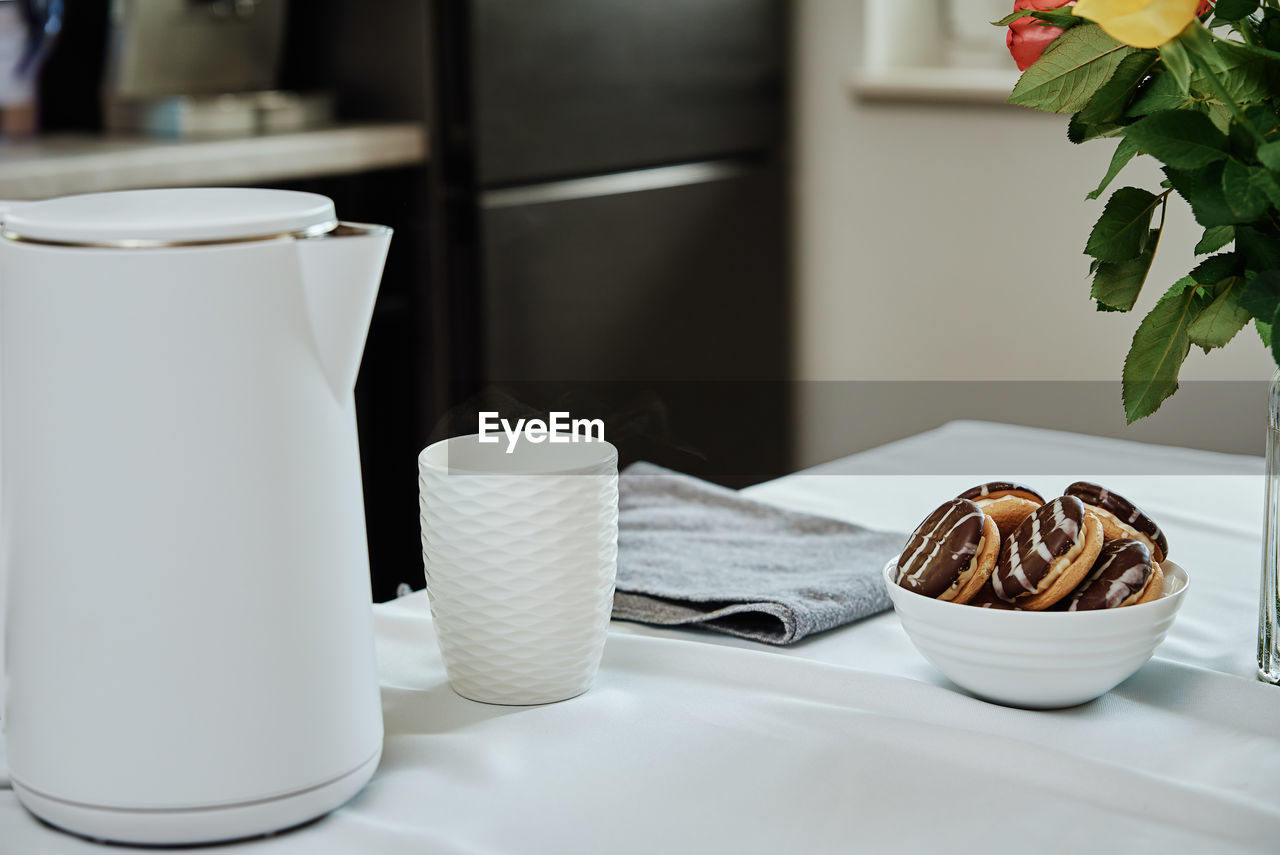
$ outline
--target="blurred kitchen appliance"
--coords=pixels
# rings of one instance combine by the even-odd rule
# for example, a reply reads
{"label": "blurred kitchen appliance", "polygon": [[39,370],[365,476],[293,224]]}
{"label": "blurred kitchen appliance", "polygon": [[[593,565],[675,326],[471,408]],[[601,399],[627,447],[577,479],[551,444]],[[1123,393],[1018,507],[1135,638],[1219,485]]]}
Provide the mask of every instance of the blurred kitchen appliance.
{"label": "blurred kitchen appliance", "polygon": [[284,41],[288,0],[115,0],[111,9],[105,91],[105,123],[109,129],[172,136],[232,135],[319,126],[332,120],[332,97],[322,93],[304,95],[276,91]]}
{"label": "blurred kitchen appliance", "polygon": [[271,89],[275,87],[284,34],[286,0],[115,0],[110,13],[108,91],[114,99],[127,100],[187,94],[210,94]]}
{"label": "blurred kitchen appliance", "polygon": [[5,368],[2,415],[4,564],[7,568],[5,746],[12,786],[25,807],[51,824],[93,838],[144,844],[182,844],[237,838],[287,828],[333,810],[367,783],[381,757],[382,721],[374,655],[368,562],[353,389],[391,233],[384,227],[337,223],[331,200],[311,193],[237,188],[203,188],[95,194],[17,205],[4,214],[0,251],[0,358]]}
{"label": "blurred kitchen appliance", "polygon": [[154,136],[176,137],[242,136],[263,133],[295,131],[332,124],[334,111],[333,97],[327,93],[303,93],[268,90],[270,91],[208,95],[181,95],[116,103],[108,112],[110,129],[121,131],[135,131]]}
{"label": "blurred kitchen appliance", "polygon": [[[432,137],[433,204],[438,206],[432,252],[437,285],[446,285],[454,338],[451,359],[455,399],[495,385],[541,410],[575,394],[574,416],[604,417],[623,459],[640,455],[735,487],[784,473],[788,467],[790,347],[785,140],[786,4],[780,0],[556,0],[438,0],[432,3],[436,67]],[[632,446],[618,433],[643,420],[659,427]],[[654,403],[649,413],[635,411],[640,399]]]}
{"label": "blurred kitchen appliance", "polygon": [[63,10],[62,0],[0,0],[0,136],[21,136],[33,133],[37,126],[36,91],[40,66],[61,29]]}

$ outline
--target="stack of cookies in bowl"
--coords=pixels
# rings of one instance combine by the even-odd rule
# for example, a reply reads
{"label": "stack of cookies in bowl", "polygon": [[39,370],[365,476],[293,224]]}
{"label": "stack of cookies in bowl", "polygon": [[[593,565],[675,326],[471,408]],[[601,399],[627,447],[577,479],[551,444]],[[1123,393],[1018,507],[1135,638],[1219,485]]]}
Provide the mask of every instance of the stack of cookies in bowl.
{"label": "stack of cookies in bowl", "polygon": [[1167,540],[1157,523],[1125,498],[1096,484],[1077,480],[1058,497],[1048,502],[1033,489],[1010,481],[981,484],[938,506],[911,535],[898,561],[897,583],[908,590],[944,601],[988,608],[1031,610],[1060,609],[1069,611],[1115,608],[1152,601],[1163,594],[1164,576],[1161,566],[1168,552]]}
{"label": "stack of cookies in bowl", "polygon": [[901,552],[884,567],[885,585],[905,631],[918,650],[954,683],[985,699],[1028,708],[1055,708],[1083,703],[1104,694],[1140,669],[1171,627],[1188,587],[1187,571],[1168,558],[1169,541],[1154,520],[1126,498],[1098,484],[1078,480],[1050,501],[1031,487],[1007,481],[980,484],[941,504],[915,529]]}

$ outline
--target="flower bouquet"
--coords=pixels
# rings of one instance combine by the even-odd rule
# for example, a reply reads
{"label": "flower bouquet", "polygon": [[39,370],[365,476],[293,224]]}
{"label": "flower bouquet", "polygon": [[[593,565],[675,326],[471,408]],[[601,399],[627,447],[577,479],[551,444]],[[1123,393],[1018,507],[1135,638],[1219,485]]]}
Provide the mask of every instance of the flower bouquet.
{"label": "flower bouquet", "polygon": [[1161,162],[1164,179],[1157,188],[1126,186],[1111,191],[1084,249],[1091,259],[1092,298],[1100,311],[1131,311],[1144,285],[1162,234],[1170,194],[1183,196],[1204,233],[1194,250],[1202,259],[1185,277],[1170,285],[1136,329],[1122,372],[1122,397],[1128,423],[1152,414],[1178,388],[1178,373],[1193,344],[1207,352],[1226,345],[1249,321],[1280,365],[1280,334],[1272,335],[1280,313],[1280,0],[1016,0],[1014,13],[995,23],[1009,27],[1008,46],[1023,73],[1007,101],[1045,111],[1071,114],[1066,133],[1073,143],[1112,138],[1117,144],[1108,169],[1087,198],[1099,199],[1131,160],[1143,154]]}

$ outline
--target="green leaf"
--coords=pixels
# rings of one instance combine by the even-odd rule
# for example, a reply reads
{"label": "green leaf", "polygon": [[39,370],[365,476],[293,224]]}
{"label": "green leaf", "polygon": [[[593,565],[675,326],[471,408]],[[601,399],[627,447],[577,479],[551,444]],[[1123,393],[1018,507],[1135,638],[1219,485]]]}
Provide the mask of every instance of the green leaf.
{"label": "green leaf", "polygon": [[1251,313],[1239,303],[1245,280],[1240,276],[1231,276],[1218,283],[1213,300],[1195,319],[1187,329],[1189,340],[1207,352],[1212,349],[1221,347],[1228,343],[1251,318]]}
{"label": "green leaf", "polygon": [[1178,372],[1190,349],[1188,329],[1208,302],[1199,292],[1199,287],[1187,276],[1172,285],[1145,317],[1135,332],[1122,372],[1122,392],[1127,424],[1148,416],[1178,389]]}
{"label": "green leaf", "polygon": [[1073,142],[1080,142],[1109,134],[1119,128],[1126,109],[1138,91],[1139,85],[1159,63],[1159,56],[1153,51],[1138,51],[1127,56],[1120,62],[1112,76],[1080,111],[1073,116],[1068,129],[1068,137]]}
{"label": "green leaf", "polygon": [[1217,101],[1205,100],[1193,100],[1188,108],[1195,111],[1209,118],[1211,122],[1221,133],[1226,134],[1230,125],[1233,115],[1232,110],[1227,106]]}
{"label": "green leaf", "polygon": [[1264,170],[1258,178],[1261,188],[1266,195],[1273,206],[1280,208],[1280,181],[1276,173]]}
{"label": "green leaf", "polygon": [[1239,299],[1240,306],[1257,319],[1264,319],[1268,325],[1280,306],[1280,271],[1270,270],[1262,273],[1247,281],[1242,290]]}
{"label": "green leaf", "polygon": [[1221,225],[1205,229],[1203,236],[1194,249],[1195,254],[1199,255],[1214,252],[1230,243],[1234,240],[1234,228],[1229,225]]}
{"label": "green leaf", "polygon": [[1190,203],[1196,221],[1205,228],[1236,223],[1238,219],[1227,204],[1222,180],[1223,163],[1219,161],[1198,170],[1178,170],[1166,167],[1165,172],[1175,190]]}
{"label": "green leaf", "polygon": [[1167,178],[1163,185],[1170,187],[1188,201],[1195,191],[1200,170],[1180,170],[1165,166],[1162,170]]}
{"label": "green leaf", "polygon": [[1264,143],[1257,150],[1256,155],[1260,163],[1261,163],[1269,169],[1280,172],[1280,140]]}
{"label": "green leaf", "polygon": [[1163,67],[1175,85],[1178,94],[1187,96],[1190,92],[1190,86],[1193,69],[1192,61],[1181,41],[1174,39],[1159,47],[1159,56]]}
{"label": "green leaf", "polygon": [[1073,113],[1082,109],[1113,74],[1120,63],[1133,49],[1109,37],[1097,26],[1090,23],[1069,29],[1051,43],[1039,59],[1023,73],[1008,98],[1008,103],[1022,105],[1049,112]]}
{"label": "green leaf", "polygon": [[1018,20],[1025,17],[1033,17],[1044,21],[1049,24],[1066,29],[1084,22],[1084,19],[1074,16],[1070,11],[1048,10],[1040,11],[1025,9],[1018,9],[995,21],[990,22],[993,26],[1006,27]]}
{"label": "green leaf", "polygon": [[1171,75],[1156,74],[1143,86],[1139,95],[1128,109],[1127,115],[1132,117],[1149,115],[1157,112],[1185,108],[1194,101],[1189,95],[1179,89],[1177,82]]}
{"label": "green leaf", "polygon": [[1263,46],[1272,50],[1280,51],[1280,9],[1268,7],[1264,9],[1263,18],[1258,27],[1258,33]]}
{"label": "green leaf", "polygon": [[[1236,104],[1255,104],[1269,99],[1269,93],[1275,90],[1280,81],[1280,54],[1255,46],[1220,41],[1215,43],[1213,62],[1220,70],[1215,76]],[[1218,96],[1207,75],[1198,69],[1191,76],[1189,93],[1183,89],[1173,74],[1155,74],[1128,110],[1128,116],[1144,116],[1167,110],[1176,110],[1190,107],[1208,113],[1222,129],[1227,126],[1221,117],[1230,115],[1229,108],[1218,100]],[[1280,35],[1280,17],[1275,31]]]}
{"label": "green leaf", "polygon": [[1249,123],[1264,137],[1272,136],[1280,130],[1280,116],[1269,106],[1261,104],[1255,104],[1245,108],[1245,116]]}
{"label": "green leaf", "polygon": [[1237,21],[1253,13],[1258,8],[1258,0],[1218,0],[1214,9],[1215,18],[1224,21]]}
{"label": "green leaf", "polygon": [[1272,347],[1272,325],[1255,318],[1254,325],[1259,337],[1265,346],[1269,349]]}
{"label": "green leaf", "polygon": [[1202,260],[1188,275],[1196,283],[1202,285],[1215,285],[1223,280],[1242,273],[1241,261],[1235,253],[1221,253]]}
{"label": "green leaf", "polygon": [[1079,144],[1097,139],[1119,136],[1123,132],[1124,126],[1119,124],[1111,123],[1092,125],[1083,122],[1080,118],[1081,114],[1077,113],[1072,115],[1068,122],[1067,129],[1067,136],[1069,141],[1075,144]]}
{"label": "green leaf", "polygon": [[1189,110],[1167,110],[1144,117],[1128,128],[1126,136],[1136,142],[1142,149],[1167,165],[1180,169],[1195,169],[1226,158],[1228,154],[1228,139],[1205,114]]}
{"label": "green leaf", "polygon": [[1229,148],[1231,157],[1242,162],[1251,162],[1257,159],[1255,154],[1258,143],[1248,126],[1234,117],[1228,122],[1228,130]]}
{"label": "green leaf", "polygon": [[1120,262],[1128,260],[1141,253],[1148,237],[1152,218],[1160,197],[1140,188],[1124,187],[1114,192],[1106,203],[1103,213],[1093,227],[1085,249],[1085,253],[1104,262]]}
{"label": "green leaf", "polygon": [[1021,18],[1029,16],[1030,12],[1027,10],[1016,10],[995,21],[990,22],[993,26],[1000,27],[1007,27],[1015,21]]}
{"label": "green leaf", "polygon": [[[1211,61],[1218,71],[1216,77],[1231,99],[1238,104],[1249,104],[1268,100],[1278,81],[1277,74],[1280,70],[1280,55],[1267,49],[1233,41],[1219,40],[1211,43],[1215,55]],[[1215,98],[1219,97],[1210,86],[1206,74],[1201,73],[1192,77],[1192,92],[1202,97]]]}
{"label": "green leaf", "polygon": [[1121,170],[1139,151],[1137,144],[1126,138],[1122,138],[1119,142],[1106,172],[1098,187],[1086,195],[1086,199],[1091,200],[1099,198]]}
{"label": "green leaf", "polygon": [[1070,10],[1050,9],[1048,10],[1039,10],[1031,12],[1032,17],[1061,28],[1065,30],[1077,25],[1084,23],[1085,19],[1075,16]]}
{"label": "green leaf", "polygon": [[1150,232],[1145,249],[1133,258],[1118,262],[1096,262],[1090,297],[1096,301],[1098,311],[1130,311],[1139,295],[1149,273],[1159,236],[1158,229]]}
{"label": "green leaf", "polygon": [[1269,199],[1265,185],[1271,178],[1263,168],[1246,166],[1233,159],[1226,162],[1223,169],[1223,192],[1228,206],[1239,221],[1252,221],[1262,216],[1269,206]]}
{"label": "green leaf", "polygon": [[1263,232],[1253,226],[1242,225],[1236,228],[1236,253],[1242,257],[1244,270],[1261,274],[1265,271],[1280,270],[1280,240],[1273,234]]}

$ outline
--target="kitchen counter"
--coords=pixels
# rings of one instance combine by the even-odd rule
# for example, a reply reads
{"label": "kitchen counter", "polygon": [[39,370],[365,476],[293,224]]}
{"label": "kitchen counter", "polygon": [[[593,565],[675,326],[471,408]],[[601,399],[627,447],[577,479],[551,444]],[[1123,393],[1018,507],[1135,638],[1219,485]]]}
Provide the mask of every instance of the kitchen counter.
{"label": "kitchen counter", "polygon": [[70,194],[150,187],[275,183],[295,179],[363,172],[425,163],[428,155],[425,127],[416,121],[342,126],[315,130],[226,139],[172,140],[117,136],[59,135],[25,141],[0,141],[0,199],[37,199]]}

